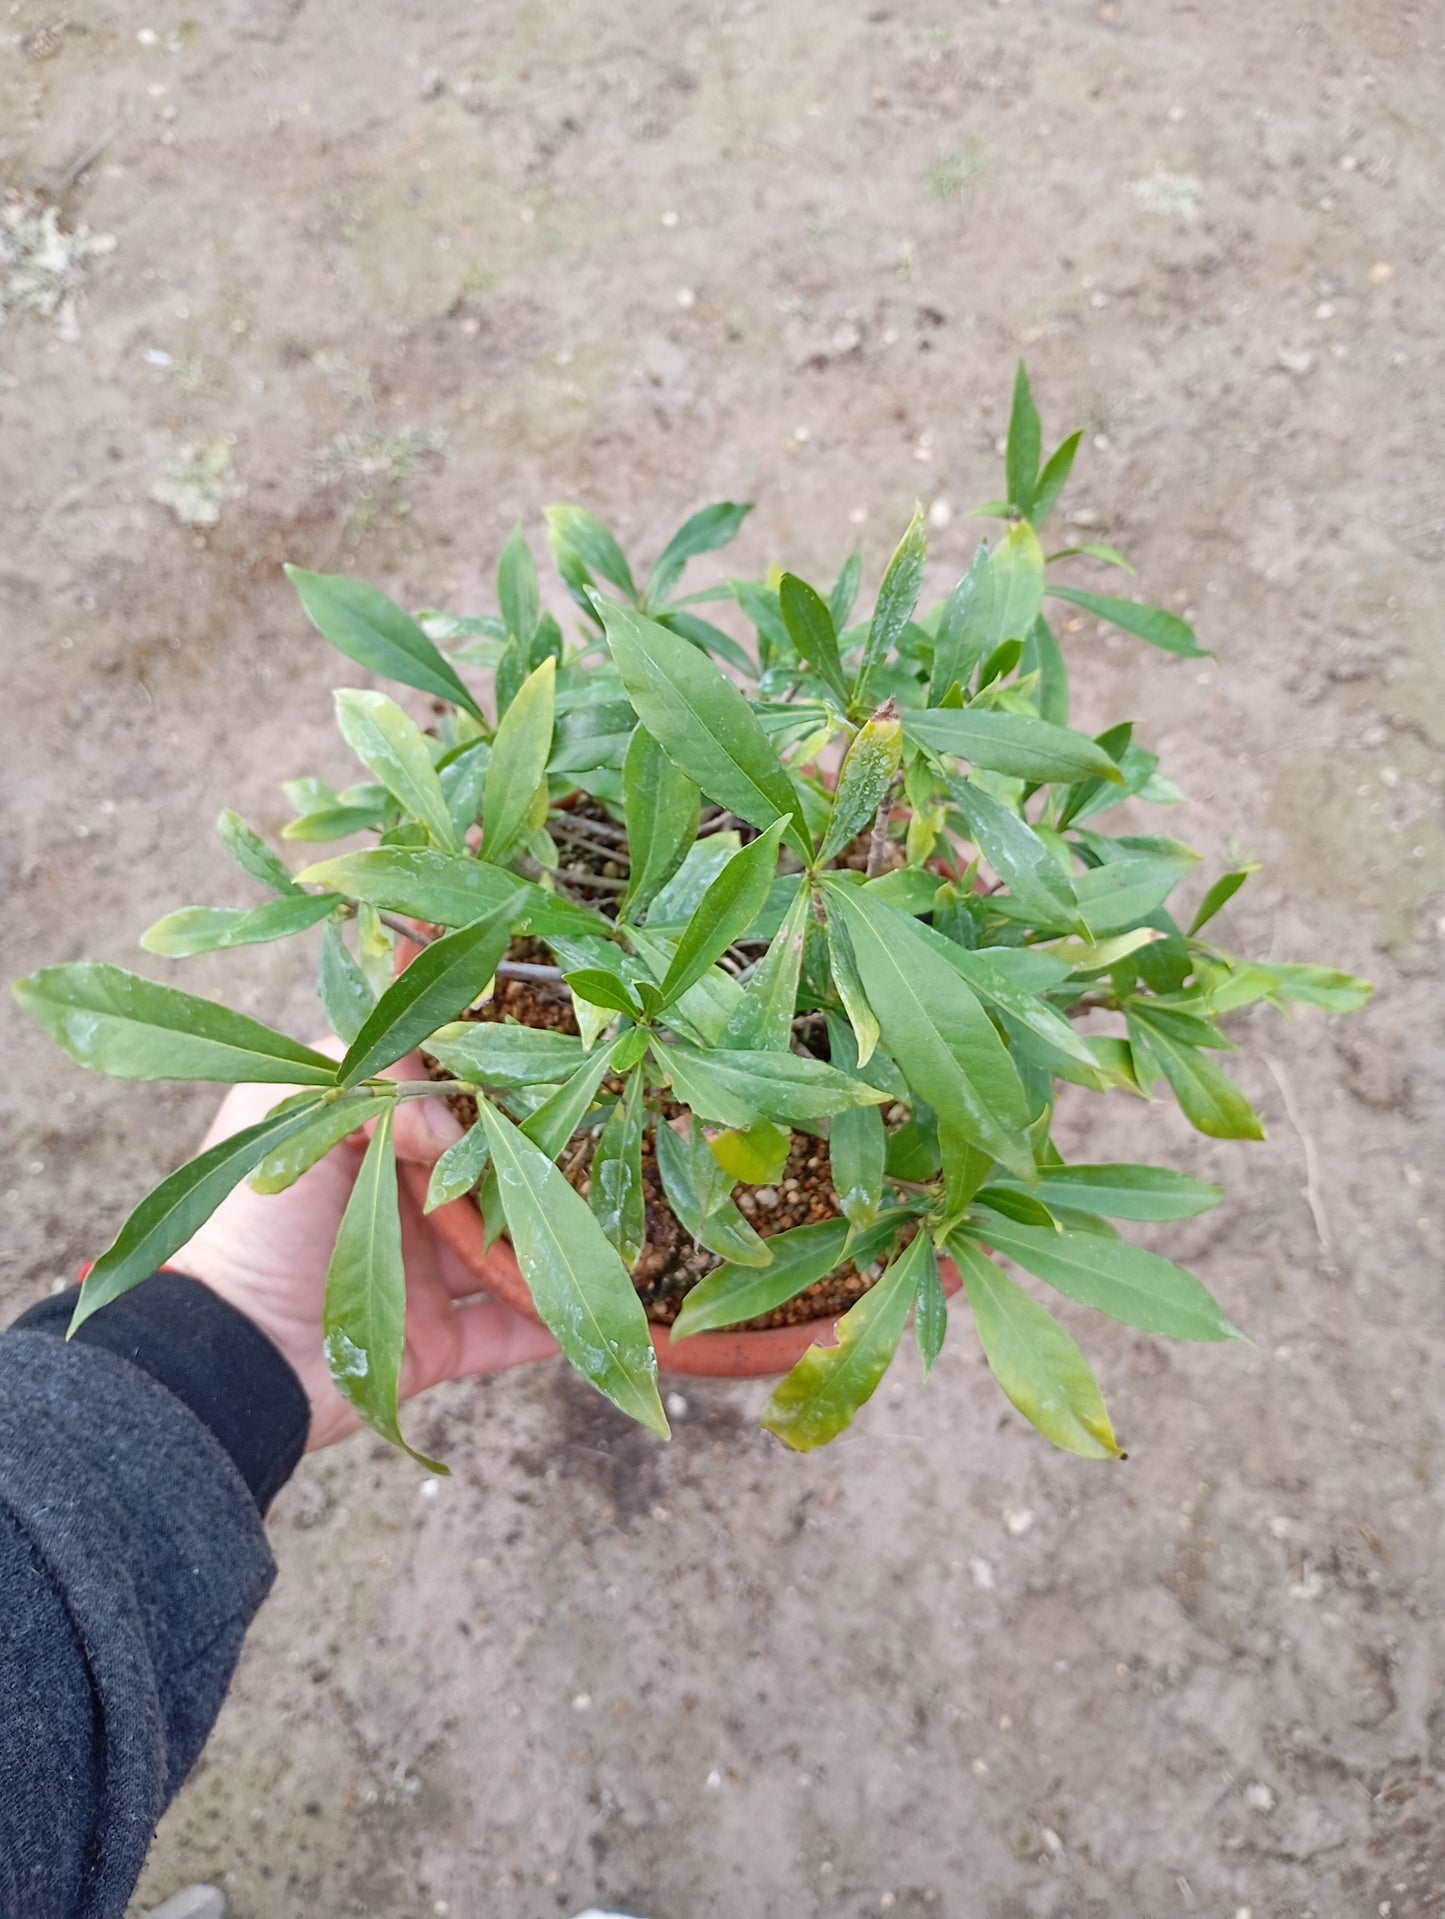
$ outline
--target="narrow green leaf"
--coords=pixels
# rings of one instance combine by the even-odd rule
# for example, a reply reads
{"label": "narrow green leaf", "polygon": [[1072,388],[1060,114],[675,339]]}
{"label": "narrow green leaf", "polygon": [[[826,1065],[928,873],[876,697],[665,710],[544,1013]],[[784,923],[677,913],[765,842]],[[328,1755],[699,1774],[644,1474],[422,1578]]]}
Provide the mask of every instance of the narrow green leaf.
{"label": "narrow green leaf", "polygon": [[1142,1039],[1147,1055],[1152,1056],[1172,1088],[1185,1116],[1200,1133],[1216,1138],[1264,1139],[1264,1125],[1240,1089],[1208,1055],[1178,1040],[1136,1005],[1128,1017],[1131,1042]]}
{"label": "narrow green leaf", "polygon": [[555,1159],[575,1133],[593,1104],[600,1084],[611,1069],[620,1042],[615,1042],[594,1054],[535,1111],[521,1125],[521,1132],[551,1158]]}
{"label": "narrow green leaf", "polygon": [[526,678],[501,721],[494,738],[484,786],[482,856],[488,863],[500,864],[511,855],[533,809],[540,788],[544,787],[554,728],[556,662],[549,656]]}
{"label": "narrow green leaf", "polygon": [[647,916],[649,931],[679,933],[692,916],[707,889],[741,845],[741,835],[734,830],[723,830],[696,840],[691,844],[676,871],[656,895]]}
{"label": "narrow green leaf", "polygon": [[431,1035],[427,1050],[455,1077],[500,1090],[563,1081],[582,1066],[586,1057],[580,1040],[572,1035],[515,1024],[478,1021],[452,1024]]}
{"label": "narrow green leaf", "polygon": [[735,538],[748,514],[753,510],[751,503],[718,502],[703,508],[688,519],[671,538],[654,567],[646,588],[645,598],[649,605],[654,605],[669,595],[682,574],[688,559],[725,547]]}
{"label": "narrow green leaf", "polygon": [[1080,919],[1089,935],[1095,940],[1135,927],[1139,921],[1147,919],[1163,905],[1198,856],[1170,858],[1145,855],[1113,862],[1076,875],[1074,881]]}
{"label": "narrow green leaf", "polygon": [[759,665],[742,645],[717,625],[690,613],[671,608],[659,610],[655,616],[659,623],[704,652],[726,661],[754,681],[759,678]]}
{"label": "narrow green leaf", "polygon": [[779,843],[788,822],[780,819],[732,857],[706,891],[682,935],[661,985],[664,1004],[672,1004],[703,976],[734,941],[746,935],[766,901],[776,872]]}
{"label": "narrow green leaf", "polygon": [[349,745],[404,810],[416,818],[443,852],[455,854],[461,850],[442,788],[424,738],[414,720],[383,694],[343,688],[334,694],[339,726]]}
{"label": "narrow green leaf", "polygon": [[1111,1218],[1148,1222],[1171,1221],[1194,1217],[1218,1205],[1224,1196],[1223,1189],[1164,1167],[1121,1163],[1054,1165],[1042,1167],[1034,1194],[1043,1202],[1101,1214]]}
{"label": "narrow green leaf", "polygon": [[392,1131],[393,1112],[389,1107],[379,1119],[342,1219],[327,1275],[323,1323],[325,1352],[333,1383],[368,1425],[434,1472],[445,1473],[445,1467],[410,1448],[401,1433],[399,1422],[400,1379],[405,1347],[406,1281]]}
{"label": "narrow green leaf", "polygon": [[1038,917],[1039,924],[1049,928],[1060,926],[1082,931],[1072,882],[1055,859],[1049,847],[1026,822],[970,780],[947,777],[947,789],[963,815],[978,850],[1017,899]]}
{"label": "narrow green leaf", "polygon": [[1253,873],[1259,870],[1257,863],[1223,873],[1208,888],[1189,928],[1190,937],[1196,935],[1235,895]]}
{"label": "narrow green leaf", "polygon": [[582,968],[564,973],[564,981],[576,996],[592,1006],[625,1014],[634,1019],[642,1018],[642,1006],[637,994],[625,981],[612,972],[599,968]]}
{"label": "narrow green leaf", "polygon": [[846,627],[858,594],[861,581],[862,559],[861,550],[854,549],[841,568],[829,596],[828,608],[836,632],[841,632]]}
{"label": "narrow green leaf", "polygon": [[485,1128],[479,1119],[444,1152],[433,1168],[423,1210],[428,1214],[474,1190],[487,1168],[490,1154]]}
{"label": "narrow green leaf", "polygon": [[470,743],[458,754],[448,756],[438,767],[438,776],[457,838],[465,846],[467,833],[477,822],[491,749],[488,742],[478,740]]}
{"label": "narrow green leaf", "polygon": [[812,855],[800,801],[770,742],[742,694],[711,660],[655,622],[605,598],[597,602],[613,657],[642,723],[672,759],[710,798],[761,830],[783,815],[790,819],[789,834],[806,860]]}
{"label": "narrow green leaf", "polygon": [[323,929],[318,985],[318,994],[328,1021],[335,1035],[348,1045],[354,1040],[375,1004],[375,997],[362,969],[347,948],[339,923],[332,918]]}
{"label": "narrow green leaf", "polygon": [[725,1126],[745,1128],[761,1117],[792,1125],[814,1123],[848,1107],[879,1104],[887,1097],[862,1081],[852,1079],[821,1061],[788,1053],[739,1050],[705,1052],[679,1042],[653,1051],[660,1068],[671,1076],[678,1098],[708,1119]]}
{"label": "narrow green leaf", "polygon": [[986,1358],[1002,1390],[1022,1415],[1048,1439],[1063,1449],[1088,1458],[1122,1458],[1096,1378],[1076,1343],[1050,1314],[970,1242],[957,1237],[950,1244],[965,1281],[966,1292]]}
{"label": "narrow green leaf", "polygon": [[1033,505],[1041,452],[1041,423],[1031,392],[1024,362],[1020,359],[1017,368],[1007,440],[1006,463],[1006,479],[1009,501],[1025,518],[1030,515]]}
{"label": "narrow green leaf", "polygon": [[1016,1262],[1066,1295],[1115,1319],[1159,1335],[1190,1341],[1221,1341],[1239,1337],[1207,1289],[1194,1276],[1160,1256],[1121,1239],[1028,1226],[992,1215],[984,1222],[967,1224],[961,1232]]}
{"label": "narrow green leaf", "polygon": [[806,925],[810,906],[809,895],[801,887],[778,933],[752,975],[719,1040],[721,1047],[781,1053],[789,1050],[796,1007]]}
{"label": "narrow green leaf", "polygon": [[885,661],[898,642],[917,605],[924,574],[927,540],[926,524],[921,505],[916,505],[913,516],[885,571],[853,689],[855,696],[865,685],[869,674]]}
{"label": "narrow green leaf", "polygon": [[311,1123],[318,1103],[311,1101],[271,1114],[257,1124],[225,1138],[167,1177],[136,1207],[112,1243],[93,1266],[81,1290],[70,1325],[71,1334],[95,1312],[147,1278],[184,1246],[231,1190],[275,1148]]}
{"label": "narrow green leaf", "polygon": [[277,893],[288,896],[299,893],[300,889],[290,871],[260,836],[233,809],[223,809],[217,820],[217,833],[230,856],[243,871]]}
{"label": "narrow green leaf", "polygon": [[1072,781],[1089,775],[1117,781],[1121,778],[1117,765],[1103,749],[1084,735],[1030,716],[980,707],[905,712],[903,719],[905,735],[935,752],[952,754],[979,767],[1034,781]]}
{"label": "narrow green leaf", "polygon": [[1277,1005],[1292,1001],[1313,1005],[1335,1014],[1357,1010],[1366,1004],[1374,990],[1370,981],[1333,969],[1311,964],[1261,963],[1239,967],[1210,992],[1210,1006],[1217,1015],[1264,998]]}
{"label": "narrow green leaf", "polygon": [[335,1084],[336,1063],[247,1016],[108,964],[78,963],[43,969],[13,984],[18,1003],[79,1063],[124,1079],[286,1083],[325,1086]]}
{"label": "narrow green leaf", "polygon": [[1026,639],[1041,611],[1045,565],[1042,549],[1031,526],[1026,521],[1013,525],[994,550],[991,563],[993,579],[993,644],[1013,638]]}
{"label": "narrow green leaf", "polygon": [[1067,726],[1070,710],[1070,686],[1067,665],[1057,639],[1047,619],[1040,615],[1034,622],[1021,662],[1021,670],[1024,675],[1037,671],[1039,678],[1038,705],[1040,717],[1054,725]]}
{"label": "narrow green leaf", "polygon": [[953,965],[920,937],[910,918],[869,898],[865,892],[829,882],[829,907],[843,918],[869,1005],[880,1024],[883,1042],[916,1093],[964,1137],[1026,1179],[1032,1176],[1033,1159],[1026,1135],[1028,1111],[1019,1077],[989,1017]]}
{"label": "narrow green leaf", "polygon": [[766,1120],[761,1120],[747,1129],[726,1129],[709,1137],[708,1146],[717,1162],[734,1181],[755,1185],[772,1185],[782,1178],[792,1143],[792,1133]]}
{"label": "narrow green leaf", "polygon": [[508,539],[499,558],[497,578],[501,613],[509,635],[514,636],[524,645],[530,644],[541,617],[540,592],[536,565],[522,528],[519,524]]}
{"label": "narrow green leaf", "polygon": [[817,1450],[847,1427],[879,1385],[900,1341],[917,1291],[919,1269],[930,1247],[927,1235],[921,1231],[868,1292],[837,1322],[838,1345],[831,1347],[814,1345],[774,1391],[761,1423],[797,1451]]}
{"label": "narrow green leaf", "polygon": [[657,1168],[668,1204],[693,1240],[725,1259],[751,1267],[769,1267],[773,1259],[768,1245],[745,1219],[730,1196],[732,1180],[711,1154],[698,1119],[691,1117],[691,1139],[684,1139],[674,1126],[659,1118],[654,1129]]}
{"label": "narrow green leaf", "polygon": [[284,1191],[344,1139],[376,1115],[389,1100],[367,1095],[355,1095],[323,1106],[316,1112],[308,1126],[293,1134],[269,1152],[251,1176],[250,1184],[258,1194],[269,1195]]}
{"label": "narrow green leaf", "polygon": [[288,565],[286,572],[312,622],[329,641],[350,658],[374,672],[461,707],[479,720],[482,716],[477,705],[452,666],[410,616],[372,586],[346,577],[313,573]]}
{"label": "narrow green leaf", "polygon": [[865,1267],[884,1252],[908,1216],[899,1209],[847,1250],[849,1230],[845,1221],[833,1220],[795,1228],[770,1236],[773,1264],[763,1269],[726,1262],[704,1277],[686,1297],[670,1336],[676,1341],[701,1332],[731,1326],[773,1311],[830,1273],[848,1257]]}
{"label": "narrow green leaf", "polygon": [[657,1389],[657,1364],[645,1311],[621,1258],[584,1201],[550,1159],[491,1105],[483,1101],[479,1112],[487,1133],[513,1248],[541,1317],[575,1368],[626,1414],[666,1438],[669,1430]]}
{"label": "narrow green leaf", "polygon": [[1047,563],[1051,565],[1069,557],[1082,556],[1091,557],[1132,574],[1137,571],[1115,547],[1104,543],[1086,542],[1061,549],[1047,556]]}
{"label": "narrow green leaf", "polygon": [[545,509],[550,541],[559,572],[579,602],[590,609],[584,590],[589,581],[605,580],[635,602],[638,595],[628,564],[612,532],[594,515],[578,506],[556,505]]}
{"label": "narrow green leaf", "polygon": [[333,912],[339,903],[336,895],[310,895],[297,892],[250,909],[192,907],[180,909],[163,917],[142,934],[140,944],[147,950],[170,957],[188,956],[203,952],[277,940],[302,932]]}
{"label": "narrow green leaf", "polygon": [[863,725],[853,739],[840,770],[829,827],[817,859],[823,866],[845,849],[864,828],[871,825],[897,774],[902,756],[902,725],[890,703]]}
{"label": "narrow green leaf", "polygon": [[1184,657],[1209,657],[1208,650],[1199,647],[1193,629],[1183,619],[1165,610],[1128,600],[1098,595],[1075,587],[1048,585],[1047,592],[1050,597],[1064,600],[1170,653]]}
{"label": "narrow green leaf", "polygon": [[367,901],[376,907],[425,922],[452,927],[467,925],[506,902],[517,902],[520,914],[534,897],[534,890],[518,877],[469,857],[442,853],[429,849],[376,848],[346,855],[305,868],[302,879],[330,887],[349,898]]}
{"label": "narrow green leaf", "polygon": [[646,1245],[646,1209],[641,1152],[644,1129],[643,1076],[634,1071],[627,1080],[625,1090],[603,1127],[591,1162],[588,1200],[591,1210],[606,1236],[630,1271]]}
{"label": "narrow green leaf", "polygon": [[873,1055],[880,1036],[880,1026],[866,996],[846,926],[840,917],[835,913],[828,916],[828,950],[830,970],[856,1043],[858,1069],[865,1067]]}
{"label": "narrow green leaf", "polygon": [[847,706],[849,693],[840,658],[836,631],[829,607],[812,587],[795,575],[785,572],[778,587],[780,610],[790,637],[799,654],[822,677],[842,706]]}
{"label": "narrow green leaf", "polygon": [[832,1117],[829,1135],[830,1162],[834,1190],[849,1226],[860,1231],[870,1226],[877,1215],[882,1196],[887,1136],[881,1114],[876,1106],[841,1110]]}
{"label": "narrow green leaf", "polygon": [[995,642],[994,575],[987,541],[980,543],[970,568],[960,579],[942,608],[936,636],[929,703],[937,705],[954,685],[966,687],[977,664]]}
{"label": "narrow green leaf", "polygon": [[1082,439],[1082,430],[1078,430],[1062,442],[1042,469],[1027,516],[1036,528],[1042,525],[1056,505],[1071,473],[1077,451]]}
{"label": "narrow green leaf", "polygon": [[440,937],[425,947],[380,997],[350,1047],[337,1072],[338,1083],[349,1087],[376,1075],[453,1020],[483,992],[506,951],[518,913],[512,902],[505,902],[472,925]]}
{"label": "narrow green leaf", "polygon": [[942,1349],[947,1329],[947,1301],[943,1288],[937,1255],[927,1235],[921,1231],[919,1237],[926,1241],[926,1249],[920,1260],[916,1289],[914,1327],[916,1340],[922,1359],[925,1379],[929,1376]]}

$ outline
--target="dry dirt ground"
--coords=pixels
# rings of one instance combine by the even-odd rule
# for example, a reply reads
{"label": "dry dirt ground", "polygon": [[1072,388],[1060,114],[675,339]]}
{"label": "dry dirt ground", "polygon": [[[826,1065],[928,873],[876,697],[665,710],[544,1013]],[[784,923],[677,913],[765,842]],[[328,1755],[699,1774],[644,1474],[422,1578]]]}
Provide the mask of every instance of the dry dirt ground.
{"label": "dry dirt ground", "polygon": [[[15,311],[0,332],[5,974],[84,955],[134,963],[137,932],[171,904],[234,898],[210,825],[223,802],[274,831],[282,776],[347,768],[328,715],[338,668],[288,597],[280,562],[356,569],[408,600],[481,610],[500,541],[554,498],[588,501],[645,554],[705,499],[756,499],[741,559],[826,573],[860,537],[873,577],[916,494],[956,508],[934,545],[942,585],[972,548],[961,508],[990,494],[1014,356],[1027,352],[1050,427],[1089,426],[1073,506],[1138,560],[1144,589],[1194,613],[1218,666],[1178,662],[1082,624],[1066,638],[1089,719],[1135,715],[1195,803],[1181,829],[1213,857],[1233,841],[1267,861],[1227,928],[1248,953],[1335,960],[1379,982],[1355,1020],[1251,1018],[1245,1080],[1271,1126],[1264,1146],[1210,1145],[1167,1109],[1112,1103],[1069,1143],[1094,1157],[1154,1154],[1229,1184],[1233,1203],[1175,1238],[1255,1345],[1185,1351],[1094,1322],[1087,1332],[1133,1458],[1112,1470],[1054,1455],[1000,1401],[962,1324],[925,1393],[909,1367],[823,1457],[793,1458],[756,1431],[761,1388],[689,1386],[670,1450],[625,1427],[560,1369],[442,1393],[413,1425],[456,1469],[440,1486],[368,1441],[304,1465],[273,1519],[281,1570],[208,1753],[164,1823],[136,1911],[195,1877],[224,1881],[240,1919],[567,1914],[595,1899],[666,1919],[948,1914],[949,1919],[1417,1919],[1445,1912],[1440,1370],[1445,681],[1440,652],[1443,20],[1436,4],[1126,0],[464,4],[459,0],[22,0],[3,9],[0,180],[61,192],[65,223],[116,239],[84,265],[73,321]],[[5,1013],[3,1294],[15,1310],[73,1270],[199,1133],[211,1096],[88,1078]],[[306,956],[295,946],[192,962],[185,979],[303,1032],[317,1023]],[[226,496],[210,528],[177,517],[187,458]]]}

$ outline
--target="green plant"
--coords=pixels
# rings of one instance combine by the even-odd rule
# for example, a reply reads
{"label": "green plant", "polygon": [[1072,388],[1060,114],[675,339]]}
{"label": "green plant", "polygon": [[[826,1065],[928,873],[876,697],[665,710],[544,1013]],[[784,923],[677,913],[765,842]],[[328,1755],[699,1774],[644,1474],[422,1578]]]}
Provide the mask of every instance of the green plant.
{"label": "green plant", "polygon": [[[1099,1387],[1073,1339],[993,1255],[1119,1321],[1182,1340],[1228,1340],[1235,1329],[1197,1278],[1121,1237],[1112,1221],[1177,1221],[1217,1204],[1221,1190],[1160,1166],[1064,1164],[1049,1135],[1057,1082],[1148,1097],[1164,1082],[1196,1128],[1216,1138],[1260,1137],[1260,1121],[1220,1064],[1221,1016],[1256,1001],[1356,1008],[1369,986],[1322,967],[1239,962],[1206,938],[1208,924],[1254,869],[1241,864],[1210,884],[1187,926],[1167,906],[1197,856],[1173,837],[1100,831],[1100,817],[1125,799],[1168,805],[1181,798],[1125,722],[1091,738],[1068,727],[1069,676],[1044,603],[1068,602],[1177,656],[1201,656],[1191,627],[1171,613],[1054,581],[1049,567],[1072,558],[1126,564],[1098,544],[1045,555],[1038,534],[1069,476],[1078,433],[1042,463],[1039,419],[1021,366],[1007,442],[1007,496],[979,510],[1007,523],[941,604],[919,614],[926,532],[916,513],[862,618],[856,552],[824,595],[790,572],[680,593],[686,563],[731,541],[749,509],[719,503],[684,524],[640,587],[610,531],[580,507],[548,509],[552,557],[582,620],[574,641],[542,606],[535,563],[519,528],[499,560],[499,616],[412,615],[351,579],[291,571],[310,619],[351,660],[431,698],[428,731],[379,691],[338,691],[339,728],[372,778],[339,791],[316,777],[290,783],[289,841],[325,842],[365,832],[377,843],[293,872],[235,813],[220,816],[226,851],[271,897],[247,909],[183,908],[149,929],[142,944],[173,956],[320,930],[320,1000],[347,1053],[339,1065],[242,1014],[106,965],[59,965],[19,982],[19,1000],[79,1062],[128,1078],[272,1081],[294,1087],[265,1121],[184,1165],[141,1203],[88,1278],[77,1322],[164,1263],[240,1178],[278,1191],[350,1131],[377,1119],[361,1200],[382,1227],[347,1218],[329,1277],[328,1353],[337,1383],[374,1427],[396,1440],[403,1300],[388,1113],[424,1087],[383,1076],[404,1054],[423,1047],[479,1117],[434,1169],[428,1205],[475,1193],[491,1237],[507,1230],[537,1307],[574,1366],[626,1413],[665,1434],[648,1319],[632,1274],[662,1202],[685,1230],[692,1284],[672,1329],[679,1338],[775,1312],[851,1261],[856,1302],[773,1393],[763,1423],[800,1450],[834,1437],[876,1387],[912,1318],[926,1372],[946,1333],[940,1257],[956,1264],[986,1356],[1010,1400],[1053,1442],[1088,1457],[1119,1453]],[[821,1216],[771,1236],[756,1227],[801,1135],[826,1197]],[[466,1017],[500,980],[562,1000],[563,1026]],[[751,651],[709,617],[722,603],[753,625]],[[494,674],[494,720],[460,674],[470,667]],[[414,926],[421,956],[394,977],[394,940]]]}

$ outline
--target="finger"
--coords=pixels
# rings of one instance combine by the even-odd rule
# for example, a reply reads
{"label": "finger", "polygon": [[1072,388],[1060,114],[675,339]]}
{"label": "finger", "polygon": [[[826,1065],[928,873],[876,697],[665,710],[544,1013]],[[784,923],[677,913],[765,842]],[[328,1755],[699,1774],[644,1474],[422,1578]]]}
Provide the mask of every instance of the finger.
{"label": "finger", "polygon": [[440,1233],[434,1231],[435,1257],[442,1284],[453,1299],[464,1299],[488,1290],[490,1273],[502,1269],[514,1284],[521,1279],[521,1273],[510,1244],[504,1239],[498,1240],[485,1256],[485,1267],[480,1277]]}
{"label": "finger", "polygon": [[557,1355],[559,1349],[550,1332],[498,1301],[485,1297],[461,1303],[452,1308],[457,1335],[453,1376],[458,1378],[494,1373]]}
{"label": "finger", "polygon": [[465,1130],[442,1097],[430,1097],[398,1101],[395,1114],[394,1131],[395,1148],[398,1158],[433,1165],[449,1147],[462,1137]]}

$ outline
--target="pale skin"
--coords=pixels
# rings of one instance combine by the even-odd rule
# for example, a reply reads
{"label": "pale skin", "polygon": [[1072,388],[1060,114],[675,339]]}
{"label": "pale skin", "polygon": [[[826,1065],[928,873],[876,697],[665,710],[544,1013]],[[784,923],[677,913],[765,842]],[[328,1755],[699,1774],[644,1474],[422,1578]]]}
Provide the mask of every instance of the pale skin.
{"label": "pale skin", "polygon": [[[363,1131],[344,1141],[285,1192],[261,1197],[243,1181],[173,1259],[174,1269],[201,1281],[267,1333],[297,1374],[312,1406],[308,1451],[329,1445],[360,1429],[360,1419],[331,1382],[323,1350],[322,1315],[327,1269],[338,1226],[361,1163],[367,1137]],[[490,1374],[557,1354],[556,1344],[544,1329],[477,1289],[477,1281],[439,1236],[401,1182],[400,1200],[407,1285],[406,1353],[400,1391],[404,1400],[447,1380]],[[398,1157],[431,1165],[462,1131],[440,1098],[398,1101],[394,1133]],[[291,1089],[272,1085],[238,1085],[228,1093],[202,1144],[207,1146],[259,1120]],[[404,1061],[394,1076],[420,1077],[420,1068]],[[338,1057],[341,1049],[329,1039],[316,1048]]]}

